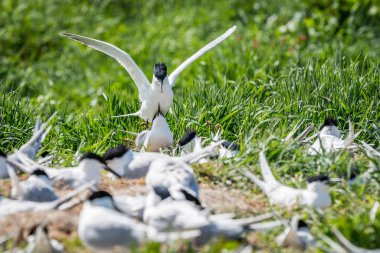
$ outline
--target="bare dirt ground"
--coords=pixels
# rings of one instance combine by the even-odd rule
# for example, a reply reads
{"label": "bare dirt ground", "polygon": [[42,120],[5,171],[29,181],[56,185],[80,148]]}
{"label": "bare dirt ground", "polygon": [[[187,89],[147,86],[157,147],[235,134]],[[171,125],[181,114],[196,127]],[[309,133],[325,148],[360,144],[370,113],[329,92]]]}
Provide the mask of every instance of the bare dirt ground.
{"label": "bare dirt ground", "polygon": [[[58,211],[58,210],[46,212],[26,213],[19,213],[10,215],[0,219],[0,236],[8,235],[12,233],[16,233],[19,241],[25,239],[32,227],[42,222],[48,222],[49,236],[60,241],[64,240],[73,239],[77,236],[77,226],[78,218],[81,208],[81,204],[66,211]],[[218,186],[205,184],[200,184],[201,201],[208,208],[216,213],[227,212],[234,212],[238,214],[257,214],[266,207],[266,202],[262,199],[253,199],[236,190]],[[108,191],[115,195],[127,194],[132,195],[146,194],[145,179],[133,180],[112,180],[104,176],[99,186],[100,189]],[[0,187],[0,192],[7,197],[11,188],[9,180],[2,180]],[[60,196],[68,191],[58,191]]]}

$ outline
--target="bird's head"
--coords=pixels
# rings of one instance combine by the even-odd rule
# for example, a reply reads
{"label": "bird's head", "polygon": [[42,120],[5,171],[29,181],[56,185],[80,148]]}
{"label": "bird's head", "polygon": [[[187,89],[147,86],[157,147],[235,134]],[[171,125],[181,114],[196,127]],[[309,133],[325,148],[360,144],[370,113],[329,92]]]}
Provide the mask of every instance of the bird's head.
{"label": "bird's head", "polygon": [[336,118],[334,118],[326,117],[324,123],[321,127],[320,132],[321,130],[321,134],[332,135],[338,138],[340,138],[340,132],[338,128],[337,129],[338,123],[338,122]]}
{"label": "bird's head", "polygon": [[97,171],[101,171],[99,170],[103,169],[110,172],[119,178],[122,177],[108,166],[105,161],[102,157],[94,153],[90,152],[83,155],[81,157],[79,161],[80,161],[80,165],[86,170]]}
{"label": "bird's head", "polygon": [[167,76],[167,68],[166,64],[158,62],[159,63],[155,63],[153,73],[154,71],[154,77],[158,80],[160,85],[161,91],[162,93],[162,88],[164,80]]}
{"label": "bird's head", "polygon": [[110,148],[104,153],[103,158],[106,163],[111,169],[115,171],[119,174],[123,174],[123,171],[119,171],[121,168],[122,170],[124,166],[129,163],[131,159],[131,155],[132,155],[129,148],[122,144],[121,144],[116,147],[112,148]]}

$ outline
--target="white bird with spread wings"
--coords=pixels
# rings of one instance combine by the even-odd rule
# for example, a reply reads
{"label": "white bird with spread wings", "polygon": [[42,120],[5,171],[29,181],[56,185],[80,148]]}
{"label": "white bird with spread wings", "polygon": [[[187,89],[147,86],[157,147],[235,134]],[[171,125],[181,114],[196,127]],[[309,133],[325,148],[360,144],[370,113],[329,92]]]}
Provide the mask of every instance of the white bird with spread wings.
{"label": "white bird with spread wings", "polygon": [[106,42],[68,33],[62,33],[60,34],[71,39],[76,40],[86,45],[104,53],[116,59],[127,71],[131,76],[137,86],[139,94],[139,98],[142,104],[140,110],[135,113],[117,116],[119,117],[135,115],[140,117],[145,120],[151,122],[153,118],[157,113],[159,109],[162,114],[165,115],[171,107],[173,100],[173,93],[172,88],[175,84],[178,75],[193,62],[230,36],[236,30],[236,26],[233,26],[220,36],[202,48],[184,62],[178,67],[168,76],[167,73],[167,66],[163,63],[156,63],[154,66],[154,73],[152,83],[151,85],[144,73],[127,53],[116,47]]}

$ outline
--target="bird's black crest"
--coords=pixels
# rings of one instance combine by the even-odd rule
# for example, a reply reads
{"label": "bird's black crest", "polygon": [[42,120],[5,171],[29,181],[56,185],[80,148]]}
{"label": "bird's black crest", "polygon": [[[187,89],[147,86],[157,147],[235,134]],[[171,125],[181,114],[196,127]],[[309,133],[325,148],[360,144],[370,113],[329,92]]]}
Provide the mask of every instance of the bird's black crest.
{"label": "bird's black crest", "polygon": [[7,156],[1,149],[0,152],[0,156],[6,158]]}
{"label": "bird's black crest", "polygon": [[336,126],[336,127],[338,126],[338,122],[336,118],[326,117],[324,123],[321,128],[321,129],[325,126]]}
{"label": "bird's black crest", "polygon": [[308,228],[308,226],[305,221],[301,219],[301,220],[298,221],[298,229],[303,228],[303,227]]}
{"label": "bird's black crest", "polygon": [[113,158],[117,158],[122,157],[125,153],[129,151],[129,150],[125,145],[121,144],[121,145],[116,146],[118,147],[108,149],[103,156],[104,160],[112,160]]}
{"label": "bird's black crest", "polygon": [[161,200],[167,199],[167,198],[171,197],[171,195],[169,191],[166,187],[162,186],[157,186],[153,187],[154,192],[161,198]]}
{"label": "bird's black crest", "polygon": [[184,146],[185,145],[194,139],[196,135],[196,131],[192,129],[188,129],[185,133],[181,138],[178,143],[180,146]]}
{"label": "bird's black crest", "polygon": [[90,195],[88,199],[91,201],[95,199],[103,198],[104,197],[108,197],[112,199],[112,195],[105,191],[98,191],[94,192]]}
{"label": "bird's black crest", "polygon": [[43,151],[45,152],[41,153],[40,157],[41,155],[41,157],[45,157],[49,155],[49,152],[47,151]]}
{"label": "bird's black crest", "polygon": [[228,141],[224,141],[221,145],[226,148],[230,150],[239,150],[240,146],[239,148],[239,145],[233,142]]}
{"label": "bird's black crest", "polygon": [[34,170],[31,174],[33,175],[40,176],[45,176],[49,178],[47,174],[44,170],[38,169]]}
{"label": "bird's black crest", "polygon": [[352,180],[359,176],[360,175],[360,171],[355,167],[353,167],[350,172],[350,180]]}
{"label": "bird's black crest", "polygon": [[310,183],[318,181],[322,182],[327,181],[329,181],[329,177],[325,175],[321,174],[322,175],[311,176],[307,178],[307,182]]}
{"label": "bird's black crest", "polygon": [[157,62],[159,63],[155,63],[154,68],[154,75],[158,80],[163,81],[167,75],[167,66],[163,63]]}
{"label": "bird's black crest", "polygon": [[187,200],[194,203],[197,206],[201,209],[203,209],[204,208],[201,203],[199,199],[192,194],[185,190],[186,189],[181,189],[181,191],[184,195],[186,199]]}
{"label": "bird's black crest", "polygon": [[84,160],[85,159],[92,159],[97,160],[102,163],[105,164],[105,163],[104,159],[100,156],[94,153],[90,153],[92,152],[88,153],[87,153],[81,156],[79,160],[80,161]]}

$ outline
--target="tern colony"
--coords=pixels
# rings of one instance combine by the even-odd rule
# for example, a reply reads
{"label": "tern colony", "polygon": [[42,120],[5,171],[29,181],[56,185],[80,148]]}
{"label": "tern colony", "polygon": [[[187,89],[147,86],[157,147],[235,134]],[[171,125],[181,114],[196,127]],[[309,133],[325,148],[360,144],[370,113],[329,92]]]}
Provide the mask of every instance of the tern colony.
{"label": "tern colony", "polygon": [[[198,183],[191,165],[197,163],[206,163],[213,159],[233,159],[239,152],[240,147],[235,143],[221,139],[221,132],[216,133],[207,147],[203,145],[202,140],[194,130],[189,129],[178,142],[180,156],[161,154],[162,149],[173,147],[173,136],[165,117],[173,102],[173,87],[180,73],[193,62],[233,34],[236,28],[234,26],[190,57],[168,76],[166,63],[154,63],[154,75],[151,83],[129,55],[118,48],[106,42],[68,33],[62,35],[82,43],[114,58],[128,71],[138,88],[141,105],[140,111],[123,116],[138,116],[148,123],[152,121],[150,129],[139,133],[136,138],[136,147],[138,151],[134,151],[122,144],[116,147],[108,149],[102,156],[94,153],[86,153],[81,156],[77,166],[69,168],[49,168],[52,157],[47,156],[36,159],[41,146],[51,127],[51,121],[55,115],[44,123],[38,118],[31,139],[11,154],[6,154],[0,151],[0,178],[10,178],[12,188],[9,197],[0,196],[0,219],[19,212],[31,212],[55,210],[66,210],[84,201],[78,220],[78,234],[81,241],[87,248],[97,251],[111,251],[117,247],[128,248],[150,241],[168,243],[182,239],[190,241],[196,246],[204,245],[214,238],[241,239],[246,232],[268,230],[280,226],[284,227],[283,233],[279,234],[275,241],[280,245],[305,249],[315,244],[315,237],[308,231],[307,224],[296,216],[289,221],[283,219],[273,213],[267,213],[255,217],[237,218],[231,213],[214,214],[200,199]],[[284,185],[274,177],[263,151],[259,155],[262,179],[246,168],[241,169],[246,176],[266,194],[271,204],[290,208],[295,206],[319,209],[327,208],[333,204],[327,184],[338,179],[332,180],[326,175],[318,175],[308,178],[307,188],[299,189]],[[311,137],[305,138],[313,127],[310,127],[293,140],[306,144],[316,139],[307,151],[309,155],[318,155],[345,149],[352,153],[357,152],[361,147],[371,159],[370,170],[354,178],[349,182],[369,180],[371,173],[378,169],[373,161],[380,161],[380,153],[365,142],[360,145],[353,143],[356,137],[351,124],[348,137],[342,140],[336,119],[327,118],[320,131]],[[98,189],[103,169],[110,178],[136,179],[145,177],[148,194],[135,196],[113,194]],[[38,224],[28,236],[27,252],[60,252],[64,249],[58,241],[50,239],[47,234],[47,224]],[[340,245],[330,239],[326,241],[333,250],[344,250],[348,252],[370,252],[352,245],[339,231],[333,230]],[[73,189],[62,197],[57,192],[60,188]],[[24,181],[19,179],[20,173],[29,175]],[[13,236],[9,235],[5,239],[1,237],[0,244],[5,242]]]}

